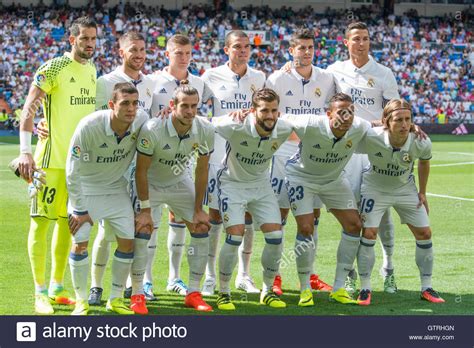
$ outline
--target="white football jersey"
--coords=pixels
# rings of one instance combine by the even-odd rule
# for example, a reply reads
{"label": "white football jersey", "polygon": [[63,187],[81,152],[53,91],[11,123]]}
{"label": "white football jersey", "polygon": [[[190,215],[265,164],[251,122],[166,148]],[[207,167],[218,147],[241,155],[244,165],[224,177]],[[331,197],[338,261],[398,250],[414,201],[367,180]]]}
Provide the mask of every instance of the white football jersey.
{"label": "white football jersey", "polygon": [[214,148],[214,128],[212,124],[203,117],[195,117],[191,128],[187,134],[182,137],[179,136],[173,125],[171,116],[167,119],[155,118],[150,119],[142,128],[137,145],[137,151],[141,154],[152,157],[152,162],[148,172],[148,183],[160,187],[165,187],[173,185],[183,180],[184,176],[189,176],[188,166],[196,154],[203,155],[207,155],[212,153]]}
{"label": "white football jersey", "polygon": [[221,183],[226,183],[243,188],[259,187],[270,184],[270,178],[269,167],[273,155],[277,150],[287,139],[293,130],[291,123],[285,120],[279,119],[275,127],[270,136],[266,137],[261,137],[258,133],[255,127],[255,117],[251,113],[242,123],[238,123],[229,118],[220,118],[215,125],[216,133],[223,137],[226,141],[226,156],[224,162],[224,168],[219,171],[218,177]]}
{"label": "white football jersey", "polygon": [[301,115],[300,116],[288,115],[283,115],[284,118],[290,120],[294,126],[294,130],[300,139],[299,151],[287,162],[286,169],[288,178],[295,182],[322,184],[327,184],[339,178],[343,171],[345,166],[370,127],[370,123],[358,117],[354,117],[353,125],[342,138],[336,139],[330,128],[329,120],[328,116]]}
{"label": "white football jersey", "polygon": [[404,186],[413,184],[415,179],[413,175],[413,171],[414,165],[417,159],[428,160],[432,158],[431,151],[432,145],[429,139],[420,140],[416,138],[415,133],[409,133],[408,139],[400,149],[396,149],[391,146],[389,139],[389,132],[381,127],[377,127],[369,130],[365,138],[359,145],[358,152],[367,153],[370,161],[370,167],[366,169],[363,175],[363,185],[369,187],[373,187],[380,191],[389,193],[401,191]]}
{"label": "white football jersey", "polygon": [[154,85],[153,79],[151,75],[145,75],[141,73],[139,80],[134,80],[124,73],[121,66],[116,68],[116,69],[108,74],[102,76],[97,79],[96,100],[96,110],[103,110],[108,109],[108,102],[112,97],[114,87],[117,83],[130,82],[139,90],[139,107],[149,113],[151,108]]}
{"label": "white football jersey", "polygon": [[[247,70],[245,75],[241,77],[233,72],[226,63],[218,67],[207,70],[202,76],[203,79],[213,92],[213,117],[219,117],[227,114],[233,111],[252,108],[252,95],[254,91],[263,87],[265,82],[265,76],[263,72],[254,69],[247,66]],[[211,157],[210,162],[214,164],[220,165],[225,155],[225,141],[217,134],[215,141],[215,151]]]}
{"label": "white football jersey", "polygon": [[359,69],[349,60],[335,62],[326,69],[330,72],[333,73],[338,91],[350,95],[355,106],[355,115],[368,121],[381,120],[384,106],[386,101],[400,97],[398,91],[397,83],[393,73],[390,69],[376,62],[373,57],[369,56],[369,61]]}
{"label": "white football jersey", "polygon": [[138,134],[143,124],[149,119],[148,115],[144,110],[138,109],[136,117],[126,134],[120,139],[112,129],[110,123],[111,110],[99,110],[81,120],[71,140],[66,166],[66,177],[70,202],[75,211],[85,211],[83,200],[83,195],[100,195],[127,192],[127,181],[124,176],[134,157],[136,150]]}
{"label": "white football jersey", "polygon": [[[266,87],[273,89],[280,97],[279,109],[282,114],[291,114],[295,115],[306,114],[323,114],[329,100],[335,93],[335,86],[333,74],[312,65],[312,71],[310,79],[306,80],[294,69],[289,73],[279,70],[270,75],[265,83]],[[297,150],[297,143],[289,141],[281,147],[277,153],[280,156],[292,156]]]}
{"label": "white football jersey", "polygon": [[[180,82],[175,77],[168,73],[166,67],[161,73],[155,74],[153,78],[155,83],[153,91],[153,99],[151,109],[151,115],[156,116],[160,110],[169,106],[169,103],[173,96],[174,90],[179,86]],[[189,85],[197,89],[199,96],[199,101],[198,108],[200,108],[203,101],[207,101],[211,97],[209,89],[205,88],[205,84],[201,78],[188,72],[187,80],[189,81]]]}

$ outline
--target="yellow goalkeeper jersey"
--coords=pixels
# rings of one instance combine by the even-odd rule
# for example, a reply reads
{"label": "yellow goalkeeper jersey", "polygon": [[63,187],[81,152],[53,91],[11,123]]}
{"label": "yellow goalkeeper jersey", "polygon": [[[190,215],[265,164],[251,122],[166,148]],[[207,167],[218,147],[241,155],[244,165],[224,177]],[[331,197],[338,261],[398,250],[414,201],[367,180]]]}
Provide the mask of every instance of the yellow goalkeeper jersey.
{"label": "yellow goalkeeper jersey", "polygon": [[91,61],[84,64],[79,63],[67,53],[62,56],[50,60],[40,67],[35,75],[33,84],[45,92],[47,97],[43,100],[43,111],[48,124],[49,135],[46,140],[38,142],[35,153],[35,161],[38,167],[47,168],[65,169],[66,159],[70,141],[78,123],[82,118],[95,111],[96,85],[96,70],[94,65]]}

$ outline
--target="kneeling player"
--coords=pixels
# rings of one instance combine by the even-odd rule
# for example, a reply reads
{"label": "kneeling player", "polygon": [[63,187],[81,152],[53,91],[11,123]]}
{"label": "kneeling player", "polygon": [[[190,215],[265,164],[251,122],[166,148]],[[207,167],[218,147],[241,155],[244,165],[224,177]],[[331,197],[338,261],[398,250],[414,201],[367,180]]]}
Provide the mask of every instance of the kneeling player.
{"label": "kneeling player", "polygon": [[260,299],[260,303],[276,308],[283,308],[287,306],[272,290],[274,278],[278,271],[282,253],[282,242],[283,232],[281,226],[281,220],[276,197],[271,186],[268,168],[273,155],[280,146],[287,140],[293,129],[292,125],[287,121],[278,119],[279,115],[278,109],[279,97],[273,90],[266,88],[255,91],[252,97],[252,112],[243,123],[237,123],[229,118],[219,118],[216,124],[216,133],[223,137],[227,142],[226,147],[225,167],[218,172],[218,181],[217,185],[220,211],[227,234],[226,240],[222,247],[219,258],[219,274],[220,290],[217,302],[218,308],[222,310],[235,310],[230,295],[230,282],[237,260],[239,247],[242,243],[245,227],[245,212],[249,211],[264,233],[265,244],[261,258],[263,269],[263,288]]}
{"label": "kneeling player", "polygon": [[[411,105],[402,99],[393,99],[385,106],[383,114],[383,127],[369,130],[366,138],[360,145],[361,152],[367,153],[370,161],[370,169],[364,173],[362,182],[360,211],[363,223],[363,234],[358,254],[358,270],[361,281],[361,291],[358,299],[359,305],[369,305],[371,301],[371,287],[370,278],[375,261],[374,247],[381,218],[387,209],[394,208],[400,216],[402,223],[406,223],[416,238],[416,262],[420,272],[421,284],[421,298],[430,302],[437,303],[445,302],[433,288],[431,282],[433,263],[433,250],[428,215],[428,204],[426,198],[426,188],[428,179],[431,154],[431,143],[429,139],[421,140],[416,138],[414,134],[410,133],[411,121]],[[418,159],[418,170],[419,190],[417,190],[413,173],[414,163]]]}
{"label": "kneeling player", "polygon": [[[136,219],[137,223],[137,231],[151,228],[154,221],[161,216],[151,216],[151,210],[165,203],[177,215],[183,218],[191,234],[191,241],[187,252],[189,267],[189,285],[187,294],[185,298],[185,305],[200,311],[211,311],[212,307],[203,300],[200,291],[200,283],[205,271],[209,249],[208,240],[209,223],[208,215],[202,210],[202,204],[207,187],[209,157],[213,150],[214,142],[214,128],[207,120],[196,116],[199,99],[198,91],[193,87],[186,85],[181,85],[175,89],[171,103],[172,116],[167,119],[152,119],[147,122],[140,133],[137,149],[136,186],[141,210]],[[196,153],[199,155],[195,171],[195,183],[189,173],[188,164]]]}
{"label": "kneeling player", "polygon": [[134,258],[134,215],[132,205],[127,190],[127,182],[124,176],[135,154],[137,136],[141,127],[149,117],[142,110],[137,113],[138,103],[138,91],[131,83],[120,83],[115,86],[112,99],[109,103],[110,110],[98,111],[83,119],[78,126],[71,141],[66,167],[66,178],[69,195],[69,227],[73,237],[73,243],[70,255],[70,268],[76,296],[76,305],[72,315],[87,315],[89,307],[87,299],[88,288],[87,284],[89,265],[87,248],[93,221],[102,220],[106,221],[114,228],[118,245],[112,265],[112,287],[106,309],[121,314],[134,314],[133,310],[128,309],[123,303],[122,292]]}

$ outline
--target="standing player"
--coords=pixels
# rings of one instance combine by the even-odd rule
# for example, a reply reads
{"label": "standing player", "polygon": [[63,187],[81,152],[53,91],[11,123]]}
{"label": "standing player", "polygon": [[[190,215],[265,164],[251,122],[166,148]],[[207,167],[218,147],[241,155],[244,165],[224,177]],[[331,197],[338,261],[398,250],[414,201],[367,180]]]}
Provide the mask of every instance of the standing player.
{"label": "standing player", "polygon": [[[165,67],[160,73],[154,76],[155,84],[155,88],[153,92],[153,100],[151,110],[152,115],[155,116],[164,109],[169,108],[169,102],[172,100],[175,89],[184,81],[198,91],[199,99],[199,103],[198,108],[211,97],[210,92],[201,78],[188,72],[188,68],[192,55],[192,45],[188,36],[177,34],[171,37],[167,42],[166,50],[165,54],[169,61],[169,66]],[[185,229],[186,225],[181,221],[170,213],[168,240],[167,244],[169,255],[169,272],[167,286],[167,290],[178,293],[185,296],[188,288],[181,278],[180,273],[181,262],[185,244],[185,240],[186,234]],[[149,258],[147,268],[147,279],[145,281],[151,283],[151,274],[152,264],[156,250],[157,228],[156,227],[151,238],[152,243],[154,243],[155,248],[149,248]],[[155,223],[159,224],[159,219],[155,218]]]}
{"label": "standing player", "polygon": [[[419,269],[421,282],[421,299],[436,303],[441,303],[445,302],[432,287],[433,252],[428,213],[428,203],[426,199],[426,190],[429,173],[431,153],[431,143],[429,139],[419,140],[410,132],[411,124],[411,105],[403,99],[393,99],[385,106],[382,120],[384,126],[369,130],[365,139],[360,145],[360,151],[367,153],[370,161],[370,169],[364,172],[362,182],[360,211],[363,223],[363,233],[358,254],[358,269],[361,282],[361,291],[358,299],[360,305],[371,305],[371,290],[370,277],[375,261],[374,247],[381,218],[385,211],[393,207],[400,216],[402,223],[406,223],[416,238],[416,263]],[[413,173],[414,165],[418,158],[418,172],[419,190],[417,190]]]}
{"label": "standing player", "polygon": [[[63,282],[71,240],[67,219],[67,195],[65,171],[67,149],[72,135],[77,125],[82,118],[94,111],[96,91],[96,69],[91,61],[96,45],[96,23],[88,17],[80,17],[73,22],[70,29],[69,42],[72,46],[71,51],[49,61],[40,67],[36,73],[24,106],[20,123],[20,154],[19,168],[21,176],[30,181],[35,168],[40,168],[47,174],[47,185],[32,199],[30,228],[28,238],[28,249],[35,285],[35,311],[39,314],[52,314],[54,310],[50,303],[50,298],[57,304],[75,304],[64,288]],[[47,121],[49,134],[46,139],[39,141],[33,158],[31,144],[34,117],[38,106],[43,101],[43,111]],[[45,280],[48,230],[54,220],[55,226],[52,238],[52,264],[50,285],[47,291]]]}
{"label": "standing player", "polygon": [[[288,73],[281,70],[275,72],[266,80],[266,86],[274,90],[280,97],[279,111],[283,114],[323,114],[328,100],[334,93],[334,80],[332,74],[312,65],[314,54],[314,33],[308,29],[302,29],[293,33],[290,42],[289,54],[293,57],[294,66]],[[283,226],[285,225],[290,206],[288,198],[288,194],[285,184],[285,165],[289,158],[297,153],[299,140],[294,132],[278,150],[273,157],[271,175],[272,186],[278,199]],[[318,241],[318,226],[320,213],[321,201],[316,197],[314,214],[315,218],[313,237],[314,247],[310,251],[314,260]],[[331,286],[322,281],[314,271],[314,261],[310,270],[310,283],[313,290],[332,291]],[[281,278],[278,274],[275,280],[273,289],[277,295],[282,295]]]}
{"label": "standing player", "polygon": [[309,117],[291,115],[296,133],[301,140],[298,153],[289,160],[286,167],[287,183],[290,205],[297,224],[297,233],[295,246],[296,262],[301,289],[299,306],[310,306],[314,305],[310,284],[309,272],[312,266],[312,255],[310,251],[313,246],[312,238],[314,217],[314,197],[318,196],[330,212],[336,217],[343,229],[337,255],[336,275],[333,290],[330,294],[330,299],[343,303],[357,303],[350,296],[344,288],[344,282],[350,269],[353,265],[359,245],[361,224],[354,195],[347,180],[343,176],[343,171],[345,166],[370,127],[370,123],[354,116],[353,112],[354,107],[350,96],[343,93],[337,93],[330,99],[327,116]]}
{"label": "standing player", "polygon": [[[350,58],[345,61],[336,62],[326,69],[334,74],[337,90],[351,96],[355,107],[355,115],[369,121],[380,120],[384,105],[389,99],[399,98],[398,87],[392,71],[388,68],[378,63],[369,55],[370,43],[370,38],[367,25],[360,22],[348,24],[345,33],[344,44],[347,46]],[[394,293],[397,289],[393,271],[394,225],[388,209],[380,223],[380,231],[379,235],[383,246],[383,264],[381,272],[384,276],[384,290],[389,293]],[[346,169],[347,176],[357,200],[359,200],[362,171],[369,163],[366,155],[355,154],[351,159]],[[346,283],[346,287],[349,292],[355,292],[356,288],[355,281],[357,272],[351,271]]]}
{"label": "standing player", "polygon": [[[127,188],[128,182],[124,176],[134,158],[138,134],[142,125],[148,120],[148,116],[142,109],[138,114],[138,90],[130,83],[120,83],[115,86],[109,105],[110,110],[104,110],[93,113],[80,122],[72,138],[66,166],[66,177],[69,196],[68,210],[70,231],[73,236],[73,244],[69,255],[72,280],[76,294],[76,305],[72,315],[87,315],[89,307],[87,299],[89,264],[87,248],[93,221],[106,220],[116,235],[117,245],[112,264],[112,284],[110,296],[106,306],[107,310],[122,314],[133,314],[134,310],[129,309],[124,305],[122,293],[134,259],[134,245],[140,245],[139,233],[135,239],[134,212]],[[144,295],[140,300],[131,307],[144,306]]]}
{"label": "standing player", "polygon": [[226,140],[226,148],[225,167],[218,171],[217,184],[218,195],[220,210],[226,231],[226,239],[219,256],[219,295],[217,301],[218,308],[222,310],[235,310],[230,294],[230,282],[237,260],[238,249],[242,242],[245,226],[245,211],[249,211],[264,234],[265,244],[261,258],[261,263],[263,267],[263,287],[260,298],[260,303],[276,308],[283,308],[287,305],[272,290],[274,278],[278,271],[283,249],[282,240],[283,234],[277,200],[270,184],[269,171],[270,162],[274,153],[288,138],[293,130],[292,125],[287,121],[278,119],[280,114],[278,110],[279,97],[276,92],[268,88],[256,90],[252,97],[252,113],[241,123],[237,123],[230,119],[224,118],[219,119],[216,124],[216,133]]}
{"label": "standing player", "polygon": [[[122,65],[118,67],[110,73],[99,77],[97,81],[96,110],[102,110],[110,108],[108,103],[112,96],[114,86],[118,83],[128,82],[133,84],[137,89],[139,93],[138,107],[146,112],[150,112],[154,82],[152,78],[141,73],[145,63],[146,57],[145,39],[142,34],[132,31],[126,33],[119,38],[119,54],[122,59]],[[100,305],[103,289],[102,283],[107,262],[109,258],[111,242],[115,240],[115,235],[108,224],[106,228],[107,232],[104,231],[104,226],[101,222],[98,229],[98,233],[95,239],[92,250],[91,285],[89,300],[89,305]],[[152,290],[144,284],[145,295],[149,301],[154,299]]]}
{"label": "standing player", "polygon": [[[225,39],[224,52],[229,56],[229,61],[221,66],[207,70],[202,77],[213,92],[213,117],[220,117],[233,111],[250,108],[253,91],[263,87],[265,80],[265,76],[263,72],[251,68],[247,65],[250,58],[250,42],[248,36],[242,31],[237,30],[229,32]],[[216,256],[222,225],[222,219],[219,212],[216,186],[217,182],[217,171],[222,168],[222,162],[225,156],[225,141],[220,136],[216,135],[215,151],[210,160],[208,194],[208,202],[211,227],[209,241],[209,257],[203,289],[203,295],[209,295],[214,294],[216,283]],[[254,232],[251,217],[247,213],[244,239],[239,254],[239,270],[236,279],[236,287],[251,293],[257,293],[261,292],[255,286],[249,271]]]}
{"label": "standing player", "polygon": [[[209,228],[208,215],[203,211],[202,206],[207,186],[209,157],[213,150],[214,140],[214,130],[211,124],[204,118],[196,117],[199,100],[198,90],[184,84],[175,89],[173,98],[170,102],[172,113],[171,117],[167,119],[156,118],[149,121],[143,128],[139,136],[136,175],[137,190],[141,209],[140,213],[137,217],[137,229],[140,230],[141,226],[153,226],[153,221],[161,216],[152,216],[158,206],[166,203],[171,210],[184,219],[185,223],[191,233],[190,244],[187,252],[189,267],[189,288],[185,300],[185,305],[200,311],[211,311],[212,307],[203,301],[200,290],[200,283],[205,271],[209,247],[208,235]],[[197,152],[199,156],[196,164],[194,184],[188,168],[189,163]]]}

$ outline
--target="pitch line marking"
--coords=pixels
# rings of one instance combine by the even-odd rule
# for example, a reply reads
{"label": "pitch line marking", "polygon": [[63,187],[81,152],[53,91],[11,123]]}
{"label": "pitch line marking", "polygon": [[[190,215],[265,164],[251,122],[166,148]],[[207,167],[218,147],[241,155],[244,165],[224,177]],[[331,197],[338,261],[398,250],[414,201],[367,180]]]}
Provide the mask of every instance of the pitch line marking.
{"label": "pitch line marking", "polygon": [[443,167],[456,166],[467,165],[474,164],[474,162],[457,162],[459,163],[454,163],[440,164],[436,164],[429,166],[432,167]]}
{"label": "pitch line marking", "polygon": [[474,199],[468,198],[458,197],[446,195],[435,194],[431,193],[427,193],[427,196],[439,197],[440,198],[445,198],[464,201],[474,202]]}

